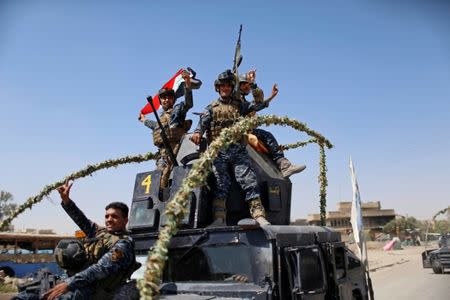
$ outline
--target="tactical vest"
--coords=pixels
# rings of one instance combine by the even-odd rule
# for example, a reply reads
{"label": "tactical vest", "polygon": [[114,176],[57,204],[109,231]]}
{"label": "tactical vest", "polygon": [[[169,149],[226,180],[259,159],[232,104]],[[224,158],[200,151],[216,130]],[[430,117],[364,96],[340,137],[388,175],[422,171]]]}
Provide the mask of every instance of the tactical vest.
{"label": "tactical vest", "polygon": [[[123,239],[132,242],[132,239],[126,235],[117,235],[106,232],[106,229],[102,228],[98,232],[94,238],[86,239],[84,243],[87,259],[87,266],[97,263],[100,258],[112,249],[112,248],[119,240]],[[131,274],[140,267],[140,264],[136,262],[133,252],[133,261],[127,269],[118,271],[114,276],[110,276],[99,281],[96,286],[96,290],[102,290],[106,292],[112,292],[120,285],[124,283]]]}
{"label": "tactical vest", "polygon": [[215,138],[219,136],[222,129],[232,126],[240,116],[240,105],[241,105],[239,100],[233,100],[229,103],[225,103],[215,99],[211,105],[212,113],[212,119],[210,129],[207,134],[208,139],[208,143],[212,142]]}
{"label": "tactical vest", "polygon": [[[173,108],[163,111],[159,117],[167,136],[169,144],[173,145],[179,143],[182,137],[186,132],[185,128],[181,127],[170,128],[170,118],[173,111]],[[160,148],[163,147],[164,143],[159,125],[153,132],[153,137],[154,145]]]}

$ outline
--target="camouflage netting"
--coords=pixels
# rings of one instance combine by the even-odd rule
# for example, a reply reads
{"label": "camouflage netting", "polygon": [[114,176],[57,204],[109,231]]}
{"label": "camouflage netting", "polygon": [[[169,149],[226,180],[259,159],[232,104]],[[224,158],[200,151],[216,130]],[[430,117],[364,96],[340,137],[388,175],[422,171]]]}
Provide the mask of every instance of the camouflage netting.
{"label": "camouflage netting", "polygon": [[[279,146],[284,150],[293,149],[315,143],[320,146],[320,172],[318,179],[320,186],[320,209],[321,223],[325,225],[326,199],[326,189],[327,185],[325,148],[331,149],[333,145],[319,133],[308,128],[304,123],[284,117],[280,117],[272,115],[263,115],[247,118],[241,118],[234,126],[222,130],[220,136],[216,139],[193,165],[191,170],[173,199],[168,203],[166,212],[167,222],[159,234],[159,238],[148,256],[144,278],[137,283],[141,293],[141,299],[152,299],[158,295],[161,276],[168,253],[168,244],[172,236],[177,232],[178,226],[185,215],[190,193],[195,188],[205,184],[212,167],[212,162],[217,156],[221,149],[226,149],[230,144],[240,141],[243,135],[255,128],[263,125],[267,126],[271,125],[288,126],[305,133],[312,137],[310,140]],[[33,205],[39,202],[51,192],[68,180],[76,180],[87,176],[97,171],[130,163],[138,163],[150,160],[155,160],[159,154],[149,153],[143,155],[127,156],[118,159],[108,160],[93,165],[89,165],[83,169],[71,174],[52,184],[45,186],[39,194],[29,198],[1,223],[0,229],[6,228],[14,219],[28,208],[31,209]]]}
{"label": "camouflage netting", "polygon": [[40,193],[34,196],[29,198],[6,218],[1,222],[0,226],[0,230],[7,228],[12,221],[14,219],[28,208],[31,209],[33,205],[41,201],[45,197],[49,195],[52,191],[56,189],[63,184],[68,180],[73,180],[82,178],[90,175],[95,172],[100,170],[118,166],[123,164],[134,163],[138,163],[150,160],[154,160],[158,157],[158,153],[154,154],[149,152],[143,155],[127,156],[115,159],[107,160],[93,165],[89,165],[85,167],[85,168],[66,176],[62,179],[52,184],[46,186],[42,189]]}

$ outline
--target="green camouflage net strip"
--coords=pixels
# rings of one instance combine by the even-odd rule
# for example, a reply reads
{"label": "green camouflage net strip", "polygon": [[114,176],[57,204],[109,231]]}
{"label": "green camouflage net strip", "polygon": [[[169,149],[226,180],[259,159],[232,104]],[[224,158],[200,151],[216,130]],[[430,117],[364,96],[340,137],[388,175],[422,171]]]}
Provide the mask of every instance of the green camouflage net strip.
{"label": "green camouflage net strip", "polygon": [[279,145],[280,148],[284,151],[301,147],[303,147],[311,143],[317,143],[318,141],[318,140],[314,138],[306,141],[300,141],[295,143],[282,145]]}
{"label": "green camouflage net strip", "polygon": [[31,209],[33,205],[41,201],[44,197],[49,195],[52,191],[56,189],[63,184],[68,180],[73,180],[85,177],[93,173],[102,169],[107,169],[112,167],[116,167],[123,164],[134,163],[138,163],[150,160],[154,160],[158,157],[159,153],[153,154],[155,153],[148,152],[147,154],[121,157],[121,158],[107,160],[93,165],[89,165],[82,169],[63,178],[63,179],[51,184],[44,187],[39,194],[29,198],[6,218],[1,222],[0,229],[1,230],[9,226],[12,220],[22,213],[28,208]]}
{"label": "green camouflage net strip", "polygon": [[[324,147],[333,148],[332,144],[320,134],[308,128],[306,125],[295,120],[291,120],[287,117],[279,117],[272,115],[264,115],[262,116],[254,116],[250,118],[241,119],[232,127],[223,129],[219,137],[215,139],[197,161],[193,165],[191,170],[186,178],[184,179],[180,188],[174,197],[168,204],[165,213],[167,217],[167,221],[160,231],[159,237],[154,246],[150,251],[147,258],[146,267],[143,280],[138,281],[138,286],[140,290],[141,298],[146,300],[153,299],[158,295],[162,272],[166,261],[168,258],[168,245],[172,236],[176,234],[179,224],[184,217],[190,194],[193,189],[206,183],[208,174],[211,172],[212,162],[217,156],[220,149],[225,149],[231,144],[241,140],[242,136],[253,129],[262,125],[273,125],[290,126],[297,130],[305,132],[309,135],[314,137],[321,148],[321,156],[324,156]],[[325,158],[321,158],[321,175],[318,177],[321,185],[320,193],[321,199],[321,206],[326,206],[325,199],[322,202],[322,196],[326,197],[326,177],[322,172],[326,172],[326,167],[322,163],[325,164]]]}
{"label": "green camouflage net strip", "polygon": [[325,146],[321,143],[319,143],[320,151],[320,160],[319,164],[320,166],[320,175],[319,173],[318,181],[320,185],[320,193],[319,191],[320,199],[320,215],[321,225],[324,226],[326,225],[326,189],[328,185],[328,182],[326,174],[327,171],[326,162]]}

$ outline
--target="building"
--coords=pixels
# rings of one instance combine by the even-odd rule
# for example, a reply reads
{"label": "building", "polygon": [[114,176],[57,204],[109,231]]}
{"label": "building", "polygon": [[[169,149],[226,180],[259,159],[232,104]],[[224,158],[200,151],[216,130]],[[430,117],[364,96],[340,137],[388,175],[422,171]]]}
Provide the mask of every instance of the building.
{"label": "building", "polygon": [[[384,225],[395,218],[395,209],[381,209],[381,205],[379,201],[375,202],[370,202],[362,203],[361,207],[363,219],[363,224],[365,229],[370,229],[376,231],[381,231]],[[351,229],[350,219],[352,202],[339,202],[337,205],[337,211],[329,211],[326,215],[326,225],[342,232],[349,232]],[[307,220],[308,224],[313,225],[320,225],[320,214],[309,214]]]}

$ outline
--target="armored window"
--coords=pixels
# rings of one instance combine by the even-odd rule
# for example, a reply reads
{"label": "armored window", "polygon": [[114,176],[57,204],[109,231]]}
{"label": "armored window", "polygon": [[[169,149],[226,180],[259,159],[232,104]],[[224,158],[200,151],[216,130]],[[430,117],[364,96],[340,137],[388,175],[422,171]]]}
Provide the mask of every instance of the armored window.
{"label": "armored window", "polygon": [[132,203],[130,215],[129,230],[133,231],[140,229],[146,229],[155,227],[156,223],[157,211],[151,208],[152,201],[150,197],[148,200],[142,201],[136,201]]}
{"label": "armored window", "polygon": [[285,250],[286,260],[289,272],[290,285],[293,296],[295,299],[299,294],[318,293],[325,291],[325,274],[322,256],[320,250],[315,246],[311,247],[299,248],[286,248]]}
{"label": "armored window", "polygon": [[205,281],[221,281],[233,283],[234,281],[249,282],[253,282],[252,263],[249,246],[242,244],[234,244],[232,245],[212,245],[195,247],[186,254],[187,249],[183,248],[174,249],[169,251],[169,260],[164,273],[164,282],[182,282]]}

